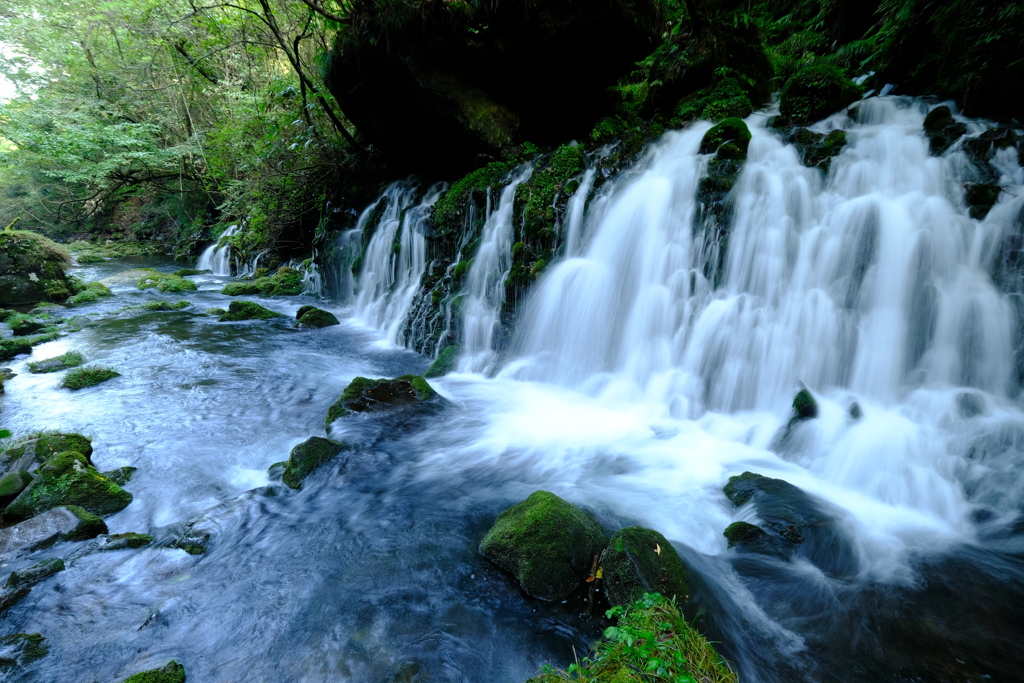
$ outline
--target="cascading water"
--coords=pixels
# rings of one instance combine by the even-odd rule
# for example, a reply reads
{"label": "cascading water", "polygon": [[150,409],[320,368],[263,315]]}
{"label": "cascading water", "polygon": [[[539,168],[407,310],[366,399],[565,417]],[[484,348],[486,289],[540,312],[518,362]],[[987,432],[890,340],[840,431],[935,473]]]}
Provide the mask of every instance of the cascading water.
{"label": "cascading water", "polygon": [[515,217],[514,210],[516,189],[531,176],[534,167],[527,164],[517,169],[501,193],[497,206],[492,210],[488,199],[487,215],[481,237],[481,243],[475,254],[466,279],[464,299],[462,304],[463,330],[463,348],[458,370],[464,372],[485,372],[491,367],[495,358],[494,337],[505,296],[505,282],[512,265],[511,252]]}
{"label": "cascading water", "polygon": [[416,198],[419,194],[417,183],[410,180],[390,185],[379,200],[362,214],[356,228],[361,233],[365,233],[375,207],[381,202],[385,202],[385,208],[376,225],[362,261],[362,269],[357,286],[356,315],[364,324],[386,330],[386,340],[392,343],[398,343],[401,330],[426,266],[426,233],[425,222],[433,205],[448,187],[444,184],[437,184],[430,187],[417,203]]}
{"label": "cascading water", "polygon": [[200,270],[210,270],[214,275],[227,276],[232,275],[231,252],[231,246],[223,240],[237,233],[239,225],[232,225],[226,229],[218,240],[206,248],[198,260],[196,268]]}

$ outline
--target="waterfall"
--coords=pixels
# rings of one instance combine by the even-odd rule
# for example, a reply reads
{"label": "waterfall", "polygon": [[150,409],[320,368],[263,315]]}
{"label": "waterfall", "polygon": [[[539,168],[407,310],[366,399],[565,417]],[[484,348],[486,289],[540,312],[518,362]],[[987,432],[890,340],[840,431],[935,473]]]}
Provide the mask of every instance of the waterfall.
{"label": "waterfall", "polygon": [[527,164],[518,168],[502,191],[496,208],[487,207],[487,215],[482,232],[480,245],[475,254],[467,276],[462,306],[464,331],[463,353],[459,366],[461,372],[484,372],[490,369],[495,357],[494,348],[494,334],[499,324],[502,305],[505,300],[505,282],[512,265],[511,252],[514,229],[514,207],[516,188],[529,178],[533,170],[533,166]]}
{"label": "waterfall", "polygon": [[[417,203],[418,185],[413,181],[402,181],[389,186],[375,204],[365,210],[357,223],[357,228],[365,237],[368,229],[372,230],[372,236],[366,248],[358,281],[355,316],[369,326],[384,329],[388,342],[399,343],[399,336],[426,266],[426,222],[430,209],[448,187],[444,184],[437,184],[430,187]],[[376,224],[372,224],[373,213],[382,202],[385,209]]]}
{"label": "waterfall", "polygon": [[239,225],[231,225],[224,231],[219,239],[204,250],[197,263],[196,268],[200,270],[209,270],[215,275],[228,276],[232,275],[231,248],[225,239],[237,233]]}

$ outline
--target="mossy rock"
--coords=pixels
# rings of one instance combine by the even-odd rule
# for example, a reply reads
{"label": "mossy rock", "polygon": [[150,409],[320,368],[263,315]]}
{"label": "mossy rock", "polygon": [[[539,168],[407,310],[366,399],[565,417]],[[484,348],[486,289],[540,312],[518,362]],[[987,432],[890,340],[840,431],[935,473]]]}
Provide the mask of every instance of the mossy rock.
{"label": "mossy rock", "polygon": [[32,232],[8,229],[0,232],[0,306],[27,305],[47,300],[54,301],[64,301],[72,292],[72,285],[65,271],[71,264],[71,257],[64,248],[45,237]]}
{"label": "mossy rock", "polygon": [[0,360],[9,360],[23,354],[31,354],[33,345],[31,339],[4,339],[0,340]]}
{"label": "mossy rock", "polygon": [[220,316],[219,322],[229,322],[253,320],[269,320],[281,317],[281,314],[272,311],[254,302],[248,301],[232,301],[229,306],[227,312]]}
{"label": "mossy rock", "polygon": [[819,408],[817,402],[808,389],[802,388],[795,396],[792,404],[793,416],[792,420],[806,420],[816,418],[819,413]]}
{"label": "mossy rock", "polygon": [[102,550],[111,550],[134,549],[140,548],[149,545],[154,540],[151,535],[133,532],[109,535],[106,544]]}
{"label": "mossy rock", "polygon": [[139,289],[143,289],[155,288],[159,291],[165,293],[178,293],[197,290],[197,285],[193,281],[185,279],[181,277],[152,270],[139,279],[136,284]]}
{"label": "mossy rock", "polygon": [[36,362],[27,363],[30,373],[39,374],[57,372],[80,366],[84,361],[84,357],[80,352],[74,351],[69,351],[59,356]]}
{"label": "mossy rock", "polygon": [[660,532],[637,526],[624,528],[613,534],[601,558],[606,594],[611,605],[625,606],[631,604],[645,593],[659,593],[670,598],[674,597],[681,605],[689,599],[686,569],[671,543]]}
{"label": "mossy rock", "polygon": [[79,305],[87,303],[92,303],[103,297],[112,296],[111,290],[102,282],[87,282],[82,289],[68,299],[65,303],[71,305]]}
{"label": "mossy rock", "polygon": [[205,314],[214,316],[219,317],[224,315],[228,312],[226,309],[219,307],[211,307],[205,310]]}
{"label": "mossy rock", "polygon": [[25,470],[15,470],[4,475],[0,480],[0,507],[5,507],[11,502],[31,483],[32,479],[31,475]]}
{"label": "mossy rock", "polygon": [[64,377],[62,381],[61,386],[68,389],[75,390],[96,386],[122,375],[112,368],[96,366],[85,366],[71,369]]}
{"label": "mossy rock", "polygon": [[176,302],[158,301],[148,302],[139,306],[129,308],[135,308],[151,312],[176,311],[186,308],[190,305],[188,301],[184,300],[180,300]]}
{"label": "mossy rock", "polygon": [[741,520],[728,525],[722,533],[727,540],[728,548],[741,552],[755,553],[785,557],[786,553],[775,538],[756,525]]}
{"label": "mossy rock", "polygon": [[282,481],[291,488],[296,489],[301,488],[301,482],[312,472],[329,461],[346,447],[343,444],[319,437],[312,437],[294,447],[291,451],[282,476]]}
{"label": "mossy rock", "polygon": [[51,576],[61,571],[65,571],[65,563],[59,558],[48,558],[38,562],[27,568],[19,571],[12,572],[7,579],[6,586],[9,589],[15,589],[25,586],[31,587]]}
{"label": "mossy rock", "polygon": [[831,164],[831,159],[838,155],[847,144],[847,135],[845,131],[837,129],[831,131],[826,135],[815,133],[805,128],[798,128],[789,136],[789,141],[801,151],[803,162],[810,167],[816,167],[827,172]]}
{"label": "mossy rock", "polygon": [[104,477],[91,465],[83,454],[75,451],[64,451],[48,458],[36,471],[32,482],[6,509],[5,516],[11,519],[24,519],[59,506],[76,506],[98,515],[105,515],[120,511],[132,501],[132,495],[114,482]]}
{"label": "mossy rock", "polygon": [[301,294],[303,290],[302,276],[299,271],[288,267],[280,267],[274,275],[267,277],[260,277],[252,281],[240,281],[229,283],[222,289],[222,293],[229,296],[258,295],[272,296],[276,295],[293,296]]}
{"label": "mossy rock", "polygon": [[186,673],[183,666],[172,660],[163,667],[134,674],[122,682],[124,683],[185,683],[186,679]]}
{"label": "mossy rock", "polygon": [[[23,468],[32,471],[42,465],[45,461],[59,453],[67,451],[74,451],[83,455],[89,461],[93,452],[93,447],[90,439],[78,433],[43,432],[31,438],[21,441],[7,450],[0,458],[0,466],[11,467],[20,463]],[[21,462],[26,455],[30,456],[27,461]]]}
{"label": "mossy rock", "polygon": [[405,375],[394,379],[370,379],[362,377],[355,377],[344,390],[341,396],[329,409],[326,421],[327,427],[338,418],[346,416],[352,412],[374,412],[394,407],[419,403],[433,399],[438,396],[422,376]]}
{"label": "mossy rock", "polygon": [[77,526],[71,531],[63,535],[59,540],[70,541],[79,541],[91,539],[101,534],[106,534],[108,529],[104,521],[98,515],[88,511],[78,506],[70,505],[63,508],[70,512],[77,518],[78,522]]}
{"label": "mossy rock", "polygon": [[300,306],[295,315],[296,320],[300,319],[304,314],[311,311],[318,310],[316,306],[305,304],[307,305]]}
{"label": "mossy rock", "polygon": [[24,667],[48,654],[49,650],[44,644],[45,638],[38,633],[30,634],[19,633],[0,636],[0,671],[9,673],[16,669]]}
{"label": "mossy rock", "polygon": [[318,308],[313,308],[312,310],[308,310],[298,317],[298,325],[303,328],[316,329],[330,326],[339,325],[340,321],[331,313]]}
{"label": "mossy rock", "polygon": [[537,491],[524,501],[502,512],[479,546],[480,553],[516,577],[525,592],[534,597],[546,600],[557,600],[563,598],[579,587],[591,568],[594,557],[600,554],[608,542],[605,532],[591,514],[546,491]]}
{"label": "mossy rock", "polygon": [[459,345],[449,345],[443,349],[424,374],[424,378],[430,378],[439,377],[447,374],[455,368],[457,362],[460,349]]}
{"label": "mossy rock", "polygon": [[179,277],[186,277],[198,275],[203,274],[209,272],[208,270],[203,270],[191,268],[185,268],[174,272],[172,275]]}
{"label": "mossy rock", "polygon": [[250,296],[260,294],[260,289],[254,281],[238,281],[225,284],[220,293],[229,296]]}
{"label": "mossy rock", "polygon": [[968,187],[965,198],[967,203],[970,207],[970,216],[975,219],[980,220],[984,218],[995,204],[1001,191],[1000,186],[996,184],[984,183],[973,183]]}
{"label": "mossy rock", "polygon": [[751,134],[745,122],[738,118],[727,118],[709,129],[702,139],[699,150],[700,154],[708,154],[716,151],[725,143],[731,143],[745,156],[751,138]]}
{"label": "mossy rock", "polygon": [[32,335],[46,328],[47,324],[44,322],[33,318],[29,316],[17,314],[8,318],[7,323],[14,336],[19,337]]}
{"label": "mossy rock", "polygon": [[801,69],[788,79],[781,92],[780,113],[798,125],[811,123],[839,111],[859,98],[862,90],[850,80],[840,68],[826,63],[818,63]]}

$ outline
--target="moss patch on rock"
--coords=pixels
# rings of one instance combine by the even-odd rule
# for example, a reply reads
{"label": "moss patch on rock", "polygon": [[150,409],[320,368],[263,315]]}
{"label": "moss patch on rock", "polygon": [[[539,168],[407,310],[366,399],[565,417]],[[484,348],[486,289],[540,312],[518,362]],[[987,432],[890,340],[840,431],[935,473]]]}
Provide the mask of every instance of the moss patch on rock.
{"label": "moss patch on rock", "polygon": [[857,100],[861,94],[861,88],[854,84],[839,67],[823,62],[819,62],[803,68],[788,79],[781,92],[780,113],[798,125],[812,123],[840,110]]}
{"label": "moss patch on rock", "polygon": [[231,322],[253,320],[268,320],[280,317],[282,315],[266,308],[257,303],[249,301],[232,301],[229,306],[228,310],[220,316],[219,322]]}
{"label": "moss patch on rock", "polygon": [[591,514],[546,491],[537,491],[524,501],[502,512],[479,546],[479,552],[500,567],[513,574],[527,593],[543,600],[556,600],[566,596],[578,587],[589,571],[594,557],[600,554],[608,541],[605,532]]}
{"label": "moss patch on rock", "polygon": [[0,478],[0,506],[6,506],[18,496],[32,481],[32,477],[27,471],[19,469],[9,472]]}
{"label": "moss patch on rock", "polygon": [[44,644],[45,638],[38,633],[30,634],[19,633],[0,636],[0,671],[8,672],[26,666],[48,654],[49,650]]}
{"label": "moss patch on rock", "polygon": [[287,267],[280,267],[274,275],[267,277],[261,277],[251,281],[238,281],[229,283],[222,289],[222,293],[229,296],[252,295],[263,295],[267,296],[280,295],[292,296],[301,294],[303,290],[302,275],[298,270]]}
{"label": "moss patch on rock", "polygon": [[102,282],[87,282],[76,294],[67,299],[66,304],[73,305],[80,305],[88,303],[92,303],[103,297],[112,296],[111,290]]}
{"label": "moss patch on rock", "polygon": [[291,451],[282,476],[282,481],[291,488],[299,489],[303,480],[312,472],[330,460],[345,448],[344,444],[319,437],[312,437],[294,447]]}
{"label": "moss patch on rock", "polygon": [[307,310],[298,315],[297,313],[297,323],[299,327],[315,329],[341,324],[334,314],[311,306],[311,310]]}
{"label": "moss patch on rock", "polygon": [[186,673],[183,666],[172,660],[167,664],[160,668],[137,673],[124,680],[123,683],[185,683],[186,679]]}
{"label": "moss patch on rock", "polygon": [[68,389],[77,390],[98,385],[122,375],[112,368],[97,366],[86,366],[72,369],[64,376],[61,386]]}
{"label": "moss patch on rock", "polygon": [[106,544],[103,549],[108,550],[135,549],[148,545],[153,542],[153,537],[147,534],[131,532],[115,534],[109,536]]}
{"label": "moss patch on rock", "polygon": [[175,275],[162,273],[155,270],[149,270],[146,274],[139,278],[136,284],[139,289],[143,289],[155,288],[159,291],[165,293],[179,293],[189,291],[194,291],[198,288],[194,282]]}
{"label": "moss patch on rock", "polygon": [[414,404],[432,399],[437,395],[423,377],[411,375],[406,375],[391,379],[370,379],[356,376],[344,389],[341,396],[329,409],[326,421],[328,426],[335,420],[352,412],[373,412],[397,406]]}
{"label": "moss patch on rock", "polygon": [[955,120],[949,107],[944,105],[934,108],[929,112],[924,121],[924,129],[929,141],[930,150],[933,155],[939,156],[949,149],[958,139],[967,133],[967,125]]}
{"label": "moss patch on rock", "polygon": [[751,137],[749,129],[745,122],[739,118],[727,118],[714,126],[705,133],[699,148],[700,154],[708,154],[716,151],[724,144],[728,142],[734,144],[744,155],[748,148]]}
{"label": "moss patch on rock", "polygon": [[686,569],[671,543],[660,532],[637,526],[620,529],[612,537],[601,558],[607,598],[612,605],[627,606],[647,593],[659,593],[685,603],[689,598]]}
{"label": "moss patch on rock", "polygon": [[45,301],[64,301],[72,292],[72,285],[65,271],[71,264],[70,256],[65,249],[44,236],[27,231],[6,229],[0,232],[0,306],[25,305]]}
{"label": "moss patch on rock", "polygon": [[457,361],[460,349],[459,345],[449,345],[443,349],[424,374],[424,378],[430,378],[439,377],[447,374],[454,369]]}
{"label": "moss patch on rock", "polygon": [[69,351],[61,355],[40,361],[27,363],[30,373],[37,374],[57,372],[80,366],[85,362],[84,356],[81,352],[75,351]]}
{"label": "moss patch on rock", "polygon": [[105,515],[120,511],[132,501],[132,495],[110,480],[103,476],[91,465],[83,454],[75,451],[65,451],[49,456],[36,471],[32,482],[7,508],[4,515],[12,519],[24,519],[59,506],[76,506],[94,514]]}
{"label": "moss patch on rock", "polygon": [[45,579],[61,571],[65,571],[65,563],[59,558],[47,558],[36,563],[29,567],[19,571],[12,572],[7,579],[6,586],[9,589],[16,589],[23,586],[31,587]]}

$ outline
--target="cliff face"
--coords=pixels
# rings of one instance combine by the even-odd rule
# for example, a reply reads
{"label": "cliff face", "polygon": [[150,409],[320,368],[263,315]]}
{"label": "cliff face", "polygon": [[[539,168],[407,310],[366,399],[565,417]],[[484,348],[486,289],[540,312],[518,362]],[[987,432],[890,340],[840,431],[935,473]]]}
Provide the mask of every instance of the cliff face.
{"label": "cliff face", "polygon": [[570,0],[480,3],[476,8],[464,2],[420,1],[412,12],[399,17],[368,4],[366,11],[353,13],[351,24],[340,32],[324,79],[343,110],[365,139],[403,170],[447,174],[467,171],[489,157],[498,157],[525,139],[544,146],[587,134],[596,120],[610,108],[608,88],[654,48],[665,23],[660,3],[653,0],[592,0],[586,3]]}

